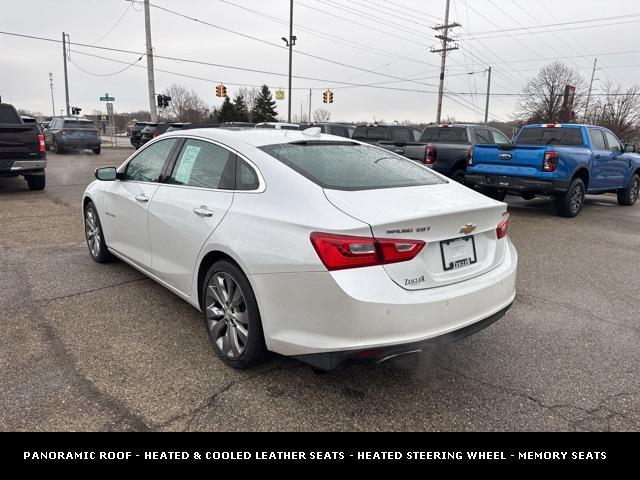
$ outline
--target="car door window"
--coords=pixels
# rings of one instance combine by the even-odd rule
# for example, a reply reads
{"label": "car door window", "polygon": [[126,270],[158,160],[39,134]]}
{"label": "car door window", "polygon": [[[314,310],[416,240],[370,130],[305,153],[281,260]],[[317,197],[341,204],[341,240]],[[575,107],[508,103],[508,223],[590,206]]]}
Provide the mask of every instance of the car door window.
{"label": "car door window", "polygon": [[140,151],[127,165],[124,175],[124,181],[154,182],[158,182],[164,165],[171,153],[178,140],[177,138],[173,138],[159,141]]}
{"label": "car door window", "polygon": [[235,154],[220,146],[209,142],[189,138],[185,143],[179,155],[169,181],[171,184],[214,189],[235,189]]}
{"label": "car door window", "polygon": [[622,151],[622,148],[620,143],[616,137],[611,133],[605,130],[604,134],[606,138],[609,150],[613,152],[614,150]]}
{"label": "car door window", "polygon": [[394,141],[407,142],[408,142],[412,141],[411,134],[410,130],[407,128],[397,128],[392,130],[392,137]]}
{"label": "car door window", "polygon": [[492,130],[491,135],[493,139],[493,143],[496,144],[509,144],[510,142],[508,138],[505,135],[498,131]]}
{"label": "car door window", "polygon": [[237,157],[236,168],[236,181],[235,190],[254,190],[258,189],[259,185],[259,180],[257,175],[253,169],[245,162]]}
{"label": "car door window", "polygon": [[340,126],[331,126],[330,129],[330,133],[333,135],[349,138],[349,134],[347,128]]}
{"label": "car door window", "polygon": [[491,144],[493,143],[493,139],[490,135],[489,130],[483,129],[476,129],[475,132],[475,143],[480,144]]}
{"label": "car door window", "polygon": [[589,129],[589,135],[592,147],[595,150],[607,150],[603,136],[602,131],[597,129]]}

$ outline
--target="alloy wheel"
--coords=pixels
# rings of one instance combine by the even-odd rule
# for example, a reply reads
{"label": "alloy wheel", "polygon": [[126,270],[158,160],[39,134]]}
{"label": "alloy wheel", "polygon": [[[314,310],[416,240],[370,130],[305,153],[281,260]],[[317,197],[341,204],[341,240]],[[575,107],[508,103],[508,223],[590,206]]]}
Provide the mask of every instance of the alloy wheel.
{"label": "alloy wheel", "polygon": [[242,354],[247,344],[249,332],[249,315],[244,294],[239,284],[230,274],[223,272],[216,272],[211,277],[207,286],[206,295],[206,312],[207,324],[211,338],[221,352],[229,358],[237,358]]}
{"label": "alloy wheel", "polygon": [[631,194],[630,196],[631,198],[631,202],[633,203],[637,200],[640,193],[640,178],[635,177],[631,190]]}
{"label": "alloy wheel", "polygon": [[86,210],[85,217],[85,233],[90,252],[93,257],[98,257],[100,253],[101,235],[101,230],[98,218],[94,209],[91,207]]}
{"label": "alloy wheel", "polygon": [[582,204],[584,197],[584,191],[582,185],[579,184],[575,186],[573,191],[570,204],[572,212],[578,212]]}

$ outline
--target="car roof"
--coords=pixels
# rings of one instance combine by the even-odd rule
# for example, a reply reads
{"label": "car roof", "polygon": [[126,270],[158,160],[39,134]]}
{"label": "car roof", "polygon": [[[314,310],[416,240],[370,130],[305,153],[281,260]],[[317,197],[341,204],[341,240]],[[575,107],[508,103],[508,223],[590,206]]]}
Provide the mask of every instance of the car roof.
{"label": "car roof", "polygon": [[342,137],[324,134],[314,135],[305,134],[305,131],[293,130],[261,129],[230,130],[224,129],[194,129],[189,131],[178,130],[163,134],[162,138],[192,136],[196,136],[212,140],[231,145],[233,143],[249,145],[256,147],[275,144],[288,143],[299,141],[312,141],[317,140],[343,142],[350,140]]}

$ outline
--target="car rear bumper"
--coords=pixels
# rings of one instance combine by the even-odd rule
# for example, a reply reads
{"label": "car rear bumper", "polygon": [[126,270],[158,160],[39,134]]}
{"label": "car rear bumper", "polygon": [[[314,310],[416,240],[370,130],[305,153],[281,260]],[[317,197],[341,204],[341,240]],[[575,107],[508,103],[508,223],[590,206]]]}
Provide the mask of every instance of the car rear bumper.
{"label": "car rear bumper", "polygon": [[493,322],[503,315],[514,300],[517,263],[517,252],[509,241],[508,247],[503,263],[491,271],[471,279],[451,285],[421,290],[406,290],[393,282],[382,267],[370,267],[340,271],[254,275],[250,276],[259,305],[267,347],[280,354],[294,356],[321,368],[331,368],[348,361],[363,361],[358,352],[378,350],[364,360],[379,362],[392,355],[423,348],[418,345],[438,343],[465,336]]}
{"label": "car rear bumper", "polygon": [[7,175],[27,173],[32,173],[34,174],[43,173],[47,163],[46,157],[41,159],[27,160],[18,160],[4,159],[0,160],[0,174]]}
{"label": "car rear bumper", "polygon": [[570,182],[558,180],[543,180],[534,178],[503,175],[479,174],[467,174],[465,180],[465,184],[469,186],[477,186],[485,188],[504,190],[521,193],[530,193],[551,194],[559,192],[567,192]]}
{"label": "car rear bumper", "polygon": [[101,147],[101,141],[99,140],[84,141],[78,140],[79,141],[69,140],[63,140],[61,141],[57,141],[57,145],[60,147],[70,149],[92,149]]}

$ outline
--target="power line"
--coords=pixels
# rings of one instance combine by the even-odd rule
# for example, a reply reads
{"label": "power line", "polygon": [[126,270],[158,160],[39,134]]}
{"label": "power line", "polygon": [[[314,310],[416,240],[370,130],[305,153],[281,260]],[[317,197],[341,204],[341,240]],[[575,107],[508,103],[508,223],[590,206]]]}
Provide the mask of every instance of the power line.
{"label": "power line", "polygon": [[127,7],[122,14],[109,30],[97,40],[91,43],[90,45],[94,45],[98,43],[108,36],[121,22],[124,18],[131,8],[133,4],[131,2]]}
{"label": "power line", "polygon": [[430,17],[436,20],[441,20],[441,18],[428,14],[427,14],[422,11],[414,9],[398,3],[390,0],[386,0],[387,2],[388,3],[399,7],[404,8],[415,13],[428,17]]}
{"label": "power line", "polygon": [[[141,55],[138,59],[130,63],[125,67],[119,70],[112,73],[104,74],[95,73],[87,70],[73,61],[73,60],[69,59],[69,62],[77,68],[87,74],[98,77],[107,77],[116,75],[121,73],[127,70],[133,66],[142,59],[145,55]],[[82,53],[75,50],[69,50],[75,53]],[[145,68],[147,67],[142,67]]]}

